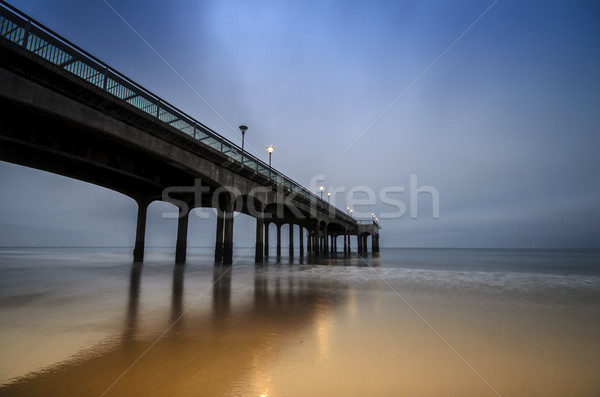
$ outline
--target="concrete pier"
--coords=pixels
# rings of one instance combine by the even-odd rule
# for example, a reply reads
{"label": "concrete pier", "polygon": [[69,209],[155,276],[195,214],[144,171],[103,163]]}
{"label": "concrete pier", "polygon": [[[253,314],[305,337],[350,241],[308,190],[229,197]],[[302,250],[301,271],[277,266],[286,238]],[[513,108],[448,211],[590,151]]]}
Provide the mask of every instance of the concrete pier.
{"label": "concrete pier", "polygon": [[256,234],[255,257],[255,263],[259,263],[263,262],[263,229],[264,223],[262,217],[256,217]]}
{"label": "concrete pier", "polygon": [[277,223],[276,222],[277,230],[277,240],[276,253],[277,257],[280,257],[281,255],[281,224]]}
{"label": "concrete pier", "polygon": [[215,242],[215,264],[222,264],[223,260],[223,250],[224,228],[224,215],[223,210],[217,209],[216,235]]}
{"label": "concrete pier", "polygon": [[149,203],[145,200],[136,200],[138,204],[138,208],[137,221],[136,231],[135,244],[133,252],[134,262],[143,262],[144,258],[145,242],[145,233],[146,227],[147,211]]}
{"label": "concrete pier", "polygon": [[288,232],[289,238],[289,257],[293,257],[294,255],[294,225],[293,223],[289,223],[289,234]]}
{"label": "concrete pier", "polygon": [[183,264],[186,262],[187,244],[188,225],[189,215],[189,210],[185,209],[180,209],[178,221],[177,232],[176,248],[175,259],[175,263],[179,264]]}
{"label": "concrete pier", "polygon": [[[48,54],[66,54],[75,61],[86,63],[85,74],[69,67],[59,55],[42,58],[20,40],[6,36],[0,43],[0,101],[2,127],[0,131],[0,160],[73,178],[117,191],[135,200],[138,205],[133,260],[138,263],[144,260],[148,204],[156,200],[167,201],[179,207],[182,215],[178,218],[175,254],[175,263],[186,263],[189,211],[194,208],[215,208],[217,212],[214,254],[215,264],[229,264],[233,263],[234,211],[256,218],[255,262],[262,263],[269,250],[269,224],[274,223],[277,228],[277,255],[281,257],[281,225],[289,224],[289,255],[294,256],[294,224],[299,226],[299,256],[305,255],[304,238],[307,252],[317,256],[337,251],[337,237],[344,236],[345,251],[350,251],[350,236],[371,235],[373,252],[379,251],[378,226],[360,224],[348,214],[324,201],[318,196],[250,154],[245,153],[243,163],[239,159],[240,148],[201,123],[81,50],[50,30],[19,17],[14,19],[15,24],[25,23],[21,28],[54,38],[46,42]],[[366,241],[358,239],[360,246],[366,248]],[[127,98],[118,95],[127,91]]]}
{"label": "concrete pier", "polygon": [[234,218],[233,203],[229,203],[227,209],[225,213],[224,238],[223,253],[223,264],[227,265],[231,265],[233,260],[233,230]]}

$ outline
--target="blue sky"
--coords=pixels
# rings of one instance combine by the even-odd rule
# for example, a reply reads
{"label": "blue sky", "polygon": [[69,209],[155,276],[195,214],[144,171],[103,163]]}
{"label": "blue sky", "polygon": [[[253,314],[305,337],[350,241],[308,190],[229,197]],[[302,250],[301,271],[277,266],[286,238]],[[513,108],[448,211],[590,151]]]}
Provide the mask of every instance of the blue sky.
{"label": "blue sky", "polygon": [[[240,142],[236,126],[247,124],[246,145],[252,153],[267,160],[266,145],[274,144],[273,166],[308,187],[321,174],[328,189],[345,190],[334,197],[341,208],[351,199],[347,191],[362,186],[375,192],[376,204],[357,208],[361,212],[391,213],[397,209],[379,199],[382,189],[405,190],[387,195],[406,204],[407,214],[382,220],[382,245],[430,247],[600,247],[600,194],[598,150],[600,146],[600,5],[590,1],[499,1],[428,71],[429,66],[494,2],[478,1],[107,1],[137,33],[133,32],[104,1],[23,1],[11,0],[15,6],[231,140]],[[0,163],[0,246],[27,245],[132,245],[135,228],[135,204],[127,198],[100,188],[37,171]],[[160,216],[169,207],[156,202],[150,209],[148,245],[174,245],[175,222]],[[415,174],[419,186],[433,186],[440,194],[440,219],[433,219],[431,194],[418,194],[418,217],[410,218],[410,177]],[[192,219],[191,245],[213,245],[214,219]],[[253,232],[251,219],[236,219],[236,245],[251,245]],[[384,117],[379,116],[398,99]]]}

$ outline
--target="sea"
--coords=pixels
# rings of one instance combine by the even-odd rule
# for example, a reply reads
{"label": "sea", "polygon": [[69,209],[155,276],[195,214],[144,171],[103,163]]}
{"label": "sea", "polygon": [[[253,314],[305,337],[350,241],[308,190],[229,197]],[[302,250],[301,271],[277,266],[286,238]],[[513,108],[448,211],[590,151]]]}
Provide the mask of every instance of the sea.
{"label": "sea", "polygon": [[286,256],[276,257],[272,251],[263,264],[254,264],[254,247],[236,248],[232,266],[214,265],[212,248],[189,248],[186,265],[174,264],[174,248],[147,248],[144,264],[133,262],[130,248],[0,248],[0,396],[464,396],[600,396],[600,250],[497,249],[432,249],[382,248],[380,253]]}

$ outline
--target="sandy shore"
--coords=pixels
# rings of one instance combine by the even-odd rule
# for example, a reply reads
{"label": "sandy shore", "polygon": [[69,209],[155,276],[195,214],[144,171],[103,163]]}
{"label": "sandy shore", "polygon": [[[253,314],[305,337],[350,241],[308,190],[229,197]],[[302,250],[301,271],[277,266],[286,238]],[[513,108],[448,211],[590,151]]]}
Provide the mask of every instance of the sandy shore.
{"label": "sandy shore", "polygon": [[162,263],[147,264],[143,267],[99,266],[77,270],[58,266],[44,284],[46,289],[36,295],[13,291],[11,299],[3,289],[1,339],[3,355],[1,396],[70,395],[254,395],[476,395],[547,396],[600,394],[597,370],[600,366],[600,316],[595,285],[556,292],[556,286],[544,278],[542,290],[507,285],[505,280],[494,286],[495,275],[463,280],[398,269],[358,267],[271,264],[266,266],[240,265],[230,270],[202,265],[179,267]]}

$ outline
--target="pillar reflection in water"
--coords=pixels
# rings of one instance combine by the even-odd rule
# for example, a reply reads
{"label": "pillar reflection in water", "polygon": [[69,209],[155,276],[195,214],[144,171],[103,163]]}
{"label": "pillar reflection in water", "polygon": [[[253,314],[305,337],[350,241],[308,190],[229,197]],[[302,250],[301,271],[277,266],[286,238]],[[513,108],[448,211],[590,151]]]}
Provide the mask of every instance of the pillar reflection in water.
{"label": "pillar reflection in water", "polygon": [[184,285],[185,265],[181,264],[175,264],[173,272],[172,294],[171,313],[171,322],[175,328],[181,328],[183,323],[183,297]]}
{"label": "pillar reflection in water", "polygon": [[228,319],[230,315],[231,305],[231,280],[232,266],[215,266],[213,273],[213,284],[212,288],[213,294],[212,304],[213,314],[213,319],[217,324]]}
{"label": "pillar reflection in water", "polygon": [[128,341],[133,339],[136,333],[138,312],[140,291],[141,277],[143,266],[141,263],[137,262],[132,264],[130,278],[128,300],[125,324],[124,340]]}

